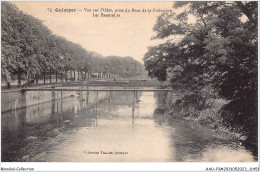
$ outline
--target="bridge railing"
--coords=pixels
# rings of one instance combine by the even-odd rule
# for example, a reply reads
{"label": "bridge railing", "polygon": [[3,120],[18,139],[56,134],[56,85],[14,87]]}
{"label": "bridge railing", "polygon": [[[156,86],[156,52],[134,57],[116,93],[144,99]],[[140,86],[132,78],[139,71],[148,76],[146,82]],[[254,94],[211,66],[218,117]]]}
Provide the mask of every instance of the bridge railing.
{"label": "bridge railing", "polygon": [[21,90],[23,91],[21,92],[28,91],[133,91],[131,92],[136,91],[150,92],[157,91],[173,91],[170,89],[95,89],[79,88],[26,88]]}

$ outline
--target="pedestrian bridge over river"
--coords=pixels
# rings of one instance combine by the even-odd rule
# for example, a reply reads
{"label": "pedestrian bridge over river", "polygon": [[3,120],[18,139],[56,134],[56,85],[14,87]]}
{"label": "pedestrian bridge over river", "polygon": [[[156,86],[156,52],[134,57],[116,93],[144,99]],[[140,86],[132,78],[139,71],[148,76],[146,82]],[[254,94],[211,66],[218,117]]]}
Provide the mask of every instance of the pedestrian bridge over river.
{"label": "pedestrian bridge over river", "polygon": [[152,89],[154,88],[149,89],[145,88],[147,89],[114,89],[110,87],[110,89],[96,89],[80,88],[60,88],[62,87],[57,88],[53,87],[54,88],[28,88],[22,89],[22,92],[27,91],[130,91],[134,92],[139,91],[145,92],[162,91],[173,91],[170,89]]}
{"label": "pedestrian bridge over river", "polygon": [[77,97],[79,94],[83,95],[83,94],[87,95],[89,93],[94,94],[100,92],[98,99],[102,93],[111,94],[108,92],[126,92],[135,94],[143,92],[170,92],[173,90],[167,89],[160,89],[169,84],[151,80],[94,80],[92,81],[67,82],[61,83],[57,83],[54,85],[41,85],[34,87],[23,88],[12,90],[6,90],[2,91],[2,112],[3,112],[26,107],[52,101],[58,98],[58,95],[64,98],[73,96]]}

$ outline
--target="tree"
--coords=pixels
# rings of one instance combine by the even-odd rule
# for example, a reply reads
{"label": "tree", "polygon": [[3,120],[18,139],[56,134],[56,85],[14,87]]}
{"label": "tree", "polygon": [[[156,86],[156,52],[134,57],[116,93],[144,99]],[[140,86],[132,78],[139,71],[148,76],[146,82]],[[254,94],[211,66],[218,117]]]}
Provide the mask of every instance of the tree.
{"label": "tree", "polygon": [[16,6],[8,2],[2,2],[2,46],[1,44],[2,51],[1,53],[2,57],[1,74],[7,83],[11,82],[14,75],[18,75],[18,83],[21,83],[21,75],[25,75],[28,82],[32,82],[36,78],[37,83],[37,76],[48,71],[51,73],[56,70],[56,77],[59,72],[73,70],[75,76],[75,70],[79,73],[84,72],[85,74],[91,72],[97,72],[105,74],[109,72],[119,74],[124,77],[128,77],[138,75],[143,72],[141,64],[130,57],[105,57],[95,52],[85,50],[81,45],[72,42],[62,37],[53,34],[40,20],[18,10]]}
{"label": "tree", "polygon": [[[160,80],[165,80],[167,75],[171,81],[173,88],[181,90],[190,96],[196,95],[198,97],[207,95],[201,91],[208,87],[214,88],[219,97],[225,99],[229,102],[221,108],[220,113],[223,120],[223,124],[231,130],[242,133],[248,137],[250,141],[256,143],[257,137],[257,47],[258,43],[257,38],[257,2],[253,1],[243,2],[183,2],[179,1],[174,3],[173,9],[182,7],[187,9],[179,14],[171,13],[164,13],[159,17],[154,27],[156,34],[155,39],[163,39],[171,37],[181,37],[181,41],[169,41],[164,44],[150,48],[144,59],[146,68],[151,76],[156,77]],[[189,14],[196,18],[196,22],[189,22]],[[188,100],[184,98],[182,101]]]}

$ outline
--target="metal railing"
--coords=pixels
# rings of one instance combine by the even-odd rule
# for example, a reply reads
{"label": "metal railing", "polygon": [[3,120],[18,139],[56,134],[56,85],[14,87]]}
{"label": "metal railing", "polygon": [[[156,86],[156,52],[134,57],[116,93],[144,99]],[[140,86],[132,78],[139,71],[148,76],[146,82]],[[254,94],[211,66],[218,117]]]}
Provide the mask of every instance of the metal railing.
{"label": "metal railing", "polygon": [[130,92],[137,91],[149,92],[158,91],[173,91],[170,89],[96,89],[80,88],[26,88],[22,89],[23,93],[25,91],[132,91]]}

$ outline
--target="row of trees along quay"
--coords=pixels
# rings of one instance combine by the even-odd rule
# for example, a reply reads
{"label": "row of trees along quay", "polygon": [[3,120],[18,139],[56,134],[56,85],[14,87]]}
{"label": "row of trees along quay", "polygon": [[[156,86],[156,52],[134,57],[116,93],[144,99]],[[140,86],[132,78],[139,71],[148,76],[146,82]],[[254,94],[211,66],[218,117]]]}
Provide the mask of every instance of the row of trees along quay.
{"label": "row of trees along quay", "polygon": [[177,13],[164,13],[158,17],[157,21],[153,29],[157,34],[152,38],[166,40],[165,43],[156,46],[150,47],[144,58],[145,67],[151,77],[155,77],[162,81],[170,79],[173,90],[179,95],[179,99],[172,104],[172,108],[173,114],[177,114],[183,117],[193,118],[200,123],[210,125],[215,128],[224,128],[242,134],[240,138],[254,147],[257,155],[257,117],[257,68],[258,36],[258,2],[254,1],[238,2],[179,2],[173,4],[174,11],[184,8],[187,10]]}
{"label": "row of trees along quay", "polygon": [[43,83],[48,83],[60,81],[75,80],[87,80],[93,78],[123,78],[141,75],[144,71],[144,68],[142,64],[131,57],[119,57],[115,56],[103,57],[98,53],[86,50],[79,45],[72,42],[64,38],[54,34],[39,20],[30,15],[26,14],[21,11],[14,5],[7,2],[3,2],[1,7],[2,31],[1,71],[2,80],[10,89],[10,82],[18,83],[18,86],[21,86],[22,82],[27,85],[37,84],[39,80]]}

